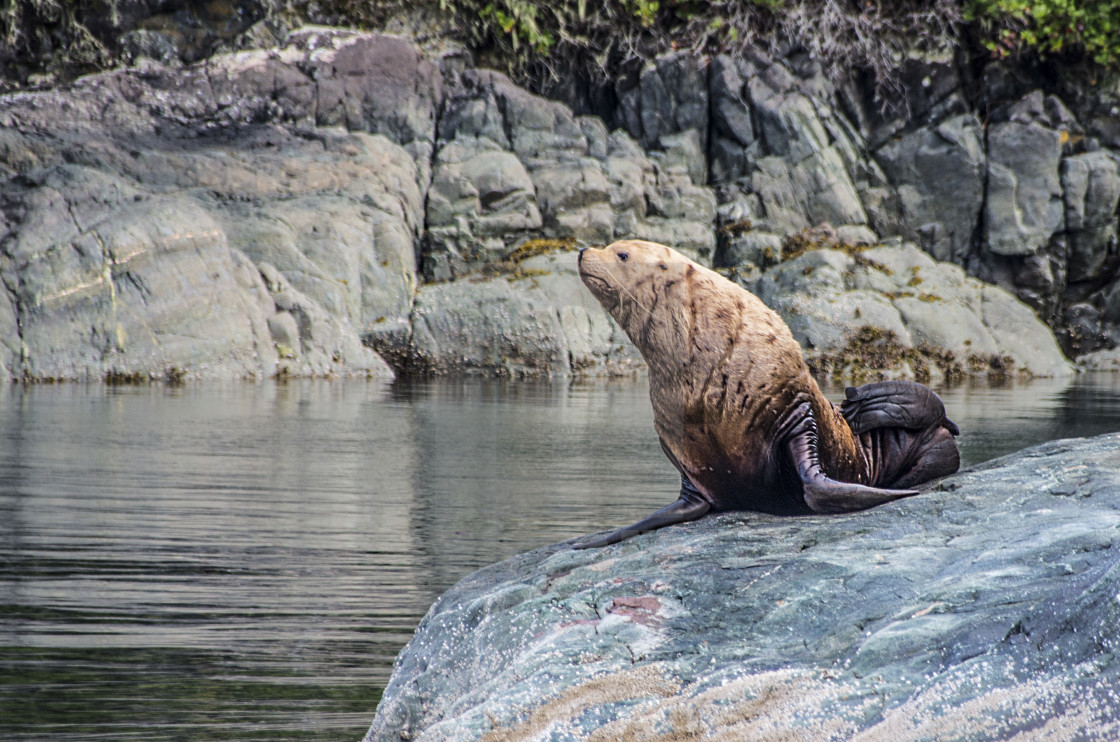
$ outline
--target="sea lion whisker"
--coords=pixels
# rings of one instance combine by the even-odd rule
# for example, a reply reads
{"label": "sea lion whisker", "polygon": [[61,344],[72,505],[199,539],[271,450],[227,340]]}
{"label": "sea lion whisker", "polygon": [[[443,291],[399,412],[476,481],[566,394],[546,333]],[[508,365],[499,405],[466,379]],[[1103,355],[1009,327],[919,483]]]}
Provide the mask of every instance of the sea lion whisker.
{"label": "sea lion whisker", "polygon": [[641,303],[610,270],[605,264],[602,268],[614,281],[617,286],[632,299],[632,301],[644,311],[648,315],[652,315],[651,310]]}

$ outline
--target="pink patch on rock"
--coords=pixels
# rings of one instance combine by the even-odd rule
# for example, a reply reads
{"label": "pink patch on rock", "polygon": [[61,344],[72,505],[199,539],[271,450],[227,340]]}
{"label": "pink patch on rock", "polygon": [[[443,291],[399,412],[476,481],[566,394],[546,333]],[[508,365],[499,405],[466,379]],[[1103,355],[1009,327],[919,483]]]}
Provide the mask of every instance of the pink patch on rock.
{"label": "pink patch on rock", "polygon": [[651,596],[622,596],[613,598],[611,606],[607,609],[607,613],[625,616],[634,622],[649,626],[657,626],[662,623],[660,612],[662,607],[659,598]]}

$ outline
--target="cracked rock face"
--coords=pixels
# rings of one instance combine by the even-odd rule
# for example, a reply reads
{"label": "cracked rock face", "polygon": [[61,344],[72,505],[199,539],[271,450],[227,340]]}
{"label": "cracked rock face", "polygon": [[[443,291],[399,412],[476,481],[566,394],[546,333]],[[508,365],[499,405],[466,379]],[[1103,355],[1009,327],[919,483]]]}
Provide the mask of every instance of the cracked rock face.
{"label": "cracked rock face", "polygon": [[423,224],[423,189],[434,136],[434,107],[439,94],[439,75],[406,41],[381,36],[321,31],[296,33],[284,49],[223,55],[186,69],[153,68],[146,74],[123,71],[92,76],[63,89],[7,96],[0,113],[1,171],[0,192],[1,366],[8,378],[79,379],[208,376],[255,378],[274,375],[392,374],[385,362],[362,342],[362,337],[400,331],[408,325],[416,279],[414,246]]}
{"label": "cracked rock face", "polygon": [[[634,355],[593,309],[565,267],[530,266],[531,281],[507,281],[506,263],[527,244],[604,244],[620,238],[650,239],[753,279],[776,264],[782,236],[826,221],[858,243],[900,237],[932,256],[1014,293],[1056,329],[1070,357],[1095,351],[1094,365],[1116,366],[1120,324],[1116,284],[1120,160],[1100,122],[1083,125],[1056,95],[1014,86],[977,105],[950,60],[926,60],[907,68],[923,92],[910,102],[912,117],[885,119],[865,111],[858,90],[838,90],[811,60],[753,54],[705,59],[680,51],[655,60],[633,78],[616,80],[604,120],[520,88],[500,73],[426,59],[408,39],[350,30],[312,28],[293,31],[273,48],[221,54],[174,69],[150,60],[141,67],[93,75],[54,89],[5,95],[0,104],[0,377],[30,379],[387,374],[386,357],[398,369],[485,374],[609,374],[634,366]],[[1064,362],[1048,360],[1050,331],[1023,319],[997,291],[931,319],[921,297],[948,296],[904,283],[840,306],[839,331],[874,323],[913,344],[933,343],[962,359],[1033,354],[1015,368],[1043,374],[1063,372]],[[1010,312],[1014,332],[1041,333],[1014,349],[989,332]],[[854,288],[839,278],[825,289],[844,303]],[[823,327],[799,336],[817,352]],[[795,291],[774,300],[797,308]]]}
{"label": "cracked rock face", "polygon": [[531,236],[604,244],[625,236],[672,243],[693,256],[708,258],[714,249],[715,195],[704,183],[704,148],[697,132],[661,136],[657,152],[647,152],[623,131],[608,134],[601,119],[575,116],[567,106],[526,92],[497,72],[468,69],[449,92],[439,122],[433,178],[427,205],[427,231],[422,251],[423,273],[428,280],[445,280],[466,275],[501,259]]}
{"label": "cracked rock face", "polygon": [[437,600],[400,656],[366,740],[681,739],[698,735],[731,740],[753,736],[829,740],[1010,739],[1021,731],[1060,741],[1120,735],[1120,661],[1116,660],[1120,630],[1120,436],[1046,443],[930,484],[921,495],[857,514],[786,518],[753,514],[726,514],[656,531],[605,549],[575,552],[562,543],[522,555],[471,574]]}

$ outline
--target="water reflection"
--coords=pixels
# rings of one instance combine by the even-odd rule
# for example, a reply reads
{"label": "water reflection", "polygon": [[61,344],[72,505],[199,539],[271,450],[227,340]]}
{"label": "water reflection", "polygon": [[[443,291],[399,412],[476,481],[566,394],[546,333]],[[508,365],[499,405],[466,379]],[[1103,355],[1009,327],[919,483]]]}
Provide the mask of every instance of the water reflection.
{"label": "water reflection", "polygon": [[938,390],[946,404],[950,416],[961,428],[960,444],[963,466],[978,463],[1047,441],[1062,438],[1096,435],[1120,429],[1120,374],[1087,374],[1072,379],[1023,381],[1012,380],[994,385],[984,382],[972,382]]}
{"label": "water reflection", "polygon": [[[656,443],[645,385],[641,382],[513,383],[476,381],[407,384],[302,382],[283,385],[119,388],[79,385],[0,388],[0,739],[15,740],[64,735],[113,740],[356,739],[365,731],[396,653],[435,596],[470,570],[521,551],[636,519],[675,497],[675,477]],[[940,390],[962,433],[960,444],[967,465],[1049,439],[1120,430],[1120,378],[1094,375],[1070,381],[961,386]]]}

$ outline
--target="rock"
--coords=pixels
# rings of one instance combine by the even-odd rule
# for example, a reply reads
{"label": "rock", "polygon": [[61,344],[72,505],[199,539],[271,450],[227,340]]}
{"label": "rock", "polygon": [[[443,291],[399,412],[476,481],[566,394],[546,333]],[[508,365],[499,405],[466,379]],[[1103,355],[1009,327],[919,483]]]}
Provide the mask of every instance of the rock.
{"label": "rock", "polygon": [[0,272],[18,314],[19,361],[8,372],[31,379],[100,379],[108,375],[129,379],[182,375],[253,377],[272,373],[275,358],[266,324],[268,297],[261,278],[244,255],[230,246],[225,232],[213,218],[191,200],[136,191],[128,183],[84,167],[63,165],[40,170],[27,185],[4,193],[7,213],[21,217],[1,243]]}
{"label": "rock", "polygon": [[[392,376],[391,371],[384,360],[375,352],[361,343],[358,335],[345,319],[326,311],[315,302],[294,288],[283,288],[271,297],[278,312],[269,319],[269,329],[280,357],[276,373],[280,376],[320,376],[354,374],[373,376]],[[298,332],[292,338],[296,344],[288,346],[277,337],[276,329],[289,335],[293,324]],[[287,322],[283,317],[291,317],[292,323]]]}
{"label": "rock", "polygon": [[724,514],[653,532],[605,549],[577,551],[562,543],[515,557],[469,575],[437,600],[397,660],[366,740],[589,739],[747,738],[1000,740],[1031,733],[1062,741],[1120,736],[1120,709],[1115,696],[1120,679],[1120,572],[1114,548],[1120,533],[1120,435],[1055,441],[974,468],[924,487],[920,495],[863,512],[840,516],[781,517],[750,513]]}
{"label": "rock", "polygon": [[825,101],[812,97],[810,85],[803,85],[783,64],[757,55],[745,60],[719,56],[713,66],[712,88],[715,136],[710,155],[714,182],[736,185],[741,192],[757,196],[765,231],[788,233],[824,221],[840,224],[865,224],[867,217],[850,173],[860,164],[847,129]]}
{"label": "rock", "polygon": [[1013,268],[1010,282],[1002,275],[996,275],[996,282],[1015,291],[1016,296],[1033,308],[1043,320],[1054,326],[1063,297],[1060,290],[1067,284],[1068,266],[1068,257],[1067,240],[1065,235],[1059,235],[1054,238],[1050,249],[1038,253],[1009,260]]}
{"label": "rock", "polygon": [[[391,354],[400,367],[504,373],[612,372],[616,355],[602,327],[540,291],[552,278],[497,282],[514,250],[534,239],[594,244],[625,237],[662,241],[753,284],[781,256],[779,236],[823,222],[838,224],[837,244],[856,245],[900,237],[1014,291],[1057,326],[1071,306],[1083,304],[1096,312],[1100,338],[1119,336],[1116,309],[1105,306],[1114,282],[1120,173],[1116,160],[1055,95],[1012,86],[991,117],[987,157],[978,116],[964,104],[964,68],[948,58],[913,59],[902,67],[923,89],[908,96],[913,120],[870,115],[855,80],[840,94],[809,56],[717,55],[708,62],[690,53],[674,52],[583,100],[622,129],[520,88],[499,72],[469,68],[463,56],[428,59],[406,38],[327,28],[291,29],[276,20],[244,32],[202,63],[162,65],[167,39],[139,30],[127,42],[144,67],[91,75],[68,86],[0,98],[0,272],[7,293],[0,305],[1,376],[193,373],[259,377],[277,373],[381,373],[385,368],[360,346]],[[829,297],[828,278],[844,281],[867,267],[817,256],[798,266],[819,276],[783,278],[785,311],[813,354],[842,348],[864,324],[893,332],[903,348],[935,343],[959,359],[1001,356],[1012,341],[991,330],[1012,305],[997,299],[985,320],[980,289],[968,289],[968,300],[933,313],[910,284],[857,288]],[[213,325],[197,332],[199,300],[211,274],[223,276]],[[140,289],[114,251],[160,262]],[[1050,363],[1047,334],[1032,349],[1018,345],[1031,371]],[[207,236],[172,249],[167,236]],[[479,305],[500,311],[497,319],[478,316]],[[449,49],[428,39],[433,55]]]}
{"label": "rock", "polygon": [[618,90],[619,109],[618,116],[624,128],[648,149],[657,147],[665,136],[691,131],[699,137],[701,148],[706,151],[709,113],[707,75],[702,61],[694,56],[683,52],[665,54],[642,69],[635,86]]}
{"label": "rock", "polygon": [[541,228],[542,223],[534,184],[521,162],[510,152],[499,149],[487,139],[459,139],[441,149],[437,158],[427,206],[428,240],[433,261],[440,257],[428,271],[431,279],[447,280],[476,266],[499,258],[509,251],[503,238],[507,233]]}
{"label": "rock", "polygon": [[732,226],[723,228],[719,247],[713,261],[713,266],[728,268],[749,264],[762,268],[771,267],[780,261],[782,253],[782,239],[779,235],[751,230],[743,231]]}
{"label": "rock", "polygon": [[[421,57],[415,46],[404,39],[388,35],[358,33],[348,30],[312,28],[293,32],[287,39],[287,50],[297,50],[305,55],[303,59],[293,59],[294,66],[314,81],[313,119],[318,126],[344,125],[347,129],[384,135],[406,149],[420,165],[430,159],[435,139],[435,112],[442,96],[440,75],[434,63]],[[425,183],[429,174],[421,166],[418,182]],[[285,91],[278,91],[283,100]]]}
{"label": "rock", "polygon": [[858,374],[877,372],[870,358],[853,368],[844,358],[864,352],[852,343],[870,338],[869,331],[902,349],[920,349],[927,360],[905,352],[892,357],[898,365],[890,370],[892,375],[907,374],[917,377],[1012,371],[1041,376],[1067,375],[1073,371],[1051,334],[1030,309],[1005,290],[968,277],[959,266],[935,261],[912,243],[896,247],[879,247],[847,253],[836,250],[813,250],[765,271],[749,288],[782,316],[806,351],[807,358],[823,373]]}
{"label": "rock", "polygon": [[1069,280],[1073,282],[1098,279],[1103,275],[1107,261],[1114,256],[1117,233],[1116,211],[1120,196],[1120,171],[1115,157],[1104,151],[1095,151],[1062,159],[1061,179],[1065,202],[1065,219],[1070,238]]}
{"label": "rock", "polygon": [[288,358],[296,356],[297,349],[301,348],[299,327],[293,314],[285,310],[274,313],[267,321],[270,334],[281,358]]}
{"label": "rock", "polygon": [[[253,167],[223,167],[229,152],[222,147],[181,158],[225,199],[215,210],[231,237],[257,264],[267,263],[280,270],[288,282],[328,312],[349,324],[358,336],[400,329],[408,323],[416,277],[414,245],[423,222],[423,198],[416,184],[416,170],[407,151],[384,137],[320,128],[312,141],[273,133],[269,147],[250,147],[250,137],[244,137],[245,157],[252,158]],[[234,188],[217,184],[231,182]]]}
{"label": "rock", "polygon": [[842,161],[834,149],[827,148],[791,165],[786,159],[772,156],[759,159],[751,178],[751,191],[757,193],[764,208],[767,227],[772,231],[789,232],[823,221],[842,223],[851,222],[866,222],[867,218],[858,195],[847,174]]}
{"label": "rock", "polygon": [[870,229],[864,225],[842,225],[836,228],[836,232],[837,240],[842,244],[858,246],[872,246],[880,243],[880,241],[877,235]]}
{"label": "rock", "polygon": [[1010,256],[1029,255],[1045,249],[1054,233],[1064,228],[1064,214],[1059,168],[1062,150],[1061,132],[1034,121],[1025,123],[1014,117],[1009,121],[991,125],[988,135],[988,176],[987,199],[984,211],[984,227],[988,249],[998,255]]}
{"label": "rock", "polygon": [[756,136],[749,99],[745,94],[745,84],[739,66],[733,58],[727,55],[717,55],[712,61],[709,82],[712,120],[711,175],[713,181],[719,183],[734,183],[746,177],[751,169],[751,163],[761,155],[761,143]]}
{"label": "rock", "polygon": [[845,110],[851,112],[870,148],[876,149],[906,128],[933,124],[968,111],[965,84],[961,77],[962,66],[949,50],[910,50],[901,63],[898,75],[901,90],[891,91],[890,100],[879,99],[876,92],[852,81],[841,87],[839,92],[845,104]]}
{"label": "rock", "polygon": [[9,295],[8,290],[0,290],[0,381],[12,378],[12,370],[20,357],[21,349],[18,341],[19,337],[18,318],[16,307]]}
{"label": "rock", "polygon": [[1105,349],[1109,349],[1115,344],[1101,321],[1101,312],[1094,306],[1084,302],[1072,304],[1065,309],[1062,316],[1062,323],[1057,334],[1058,338],[1071,357],[1092,353]]}
{"label": "rock", "polygon": [[530,94],[494,71],[467,70],[449,96],[440,120],[435,171],[427,209],[428,234],[423,251],[423,275],[429,280],[446,280],[467,274],[499,261],[526,239],[527,234],[552,239],[573,239],[587,243],[605,243],[623,235],[668,242],[695,256],[710,256],[714,250],[715,196],[707,186],[703,141],[695,130],[667,129],[658,136],[658,151],[647,153],[625,132],[608,133],[600,120],[575,116],[567,106]]}
{"label": "rock", "polygon": [[877,204],[869,215],[879,235],[900,234],[906,239],[915,242],[937,260],[964,263],[971,250],[980,215],[985,182],[986,161],[980,123],[973,114],[961,114],[905,135],[884,145],[874,155],[893,187],[893,194]]}
{"label": "rock", "polygon": [[[152,63],[141,73],[125,70],[87,77],[69,88],[6,97],[0,109],[0,158],[8,178],[0,187],[0,270],[20,324],[2,343],[17,350],[0,358],[11,376],[35,378],[137,378],[180,375],[258,377],[281,373],[390,374],[384,362],[361,345],[361,339],[407,331],[416,279],[415,244],[424,225],[423,196],[434,138],[434,107],[440,95],[438,72],[404,40],[354,32],[305,30],[291,34],[284,49],[218,55],[199,65],[173,69]],[[274,331],[289,335],[282,312],[289,312],[301,327],[298,348],[274,339]],[[287,294],[266,288],[260,272],[266,265],[286,287]],[[283,344],[296,360],[278,365]]]}
{"label": "rock", "polygon": [[564,252],[535,257],[490,272],[452,282],[421,286],[415,305],[412,334],[405,346],[385,349],[390,356],[404,359],[401,365],[412,371],[441,374],[484,374],[516,377],[546,375],[627,373],[644,366],[639,353],[579,280],[574,253]]}

